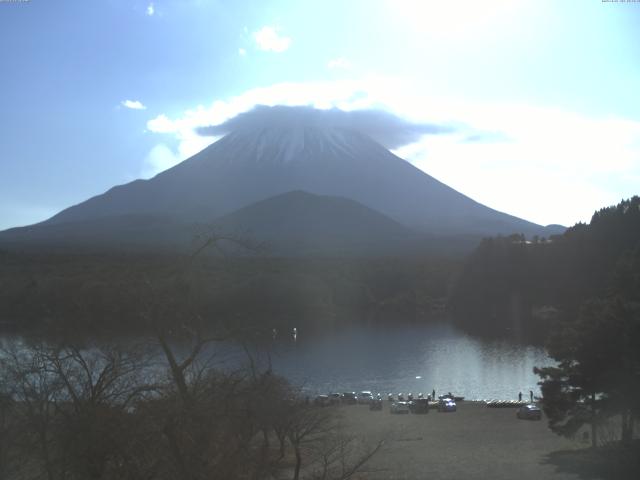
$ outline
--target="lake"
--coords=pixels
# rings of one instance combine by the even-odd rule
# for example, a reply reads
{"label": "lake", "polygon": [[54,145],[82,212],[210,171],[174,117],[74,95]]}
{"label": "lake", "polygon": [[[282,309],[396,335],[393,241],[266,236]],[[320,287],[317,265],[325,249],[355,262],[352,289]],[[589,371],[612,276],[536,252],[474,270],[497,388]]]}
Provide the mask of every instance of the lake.
{"label": "lake", "polygon": [[[280,332],[267,348],[252,351],[256,362],[265,368],[270,360],[274,371],[286,377],[295,385],[300,386],[305,394],[369,390],[378,393],[431,393],[434,388],[437,395],[448,392],[470,399],[516,399],[520,391],[526,399],[532,389],[539,396],[538,378],[533,372],[533,366],[552,366],[553,362],[542,348],[517,344],[506,340],[491,340],[470,336],[447,323],[433,323],[422,325],[410,325],[403,323],[395,327],[356,326],[314,334],[299,329],[296,341],[290,331]],[[246,361],[246,354],[236,346],[215,344],[209,350],[215,349],[220,367],[233,368]],[[20,336],[0,335],[0,347],[21,341]],[[129,338],[122,343],[134,345],[141,339]]]}
{"label": "lake", "polygon": [[[306,336],[304,331],[298,331],[297,340],[293,340],[291,332],[279,332],[270,352],[273,369],[310,394],[335,392],[369,390],[382,393],[393,392],[431,393],[434,387],[437,395],[451,391],[468,399],[517,399],[518,392],[522,392],[524,398],[528,398],[530,389],[539,396],[538,378],[533,372],[533,366],[546,366],[554,364],[543,348],[516,344],[505,340],[488,340],[470,336],[446,323],[413,326],[404,324],[395,328],[353,327],[320,335]],[[263,353],[260,358],[262,364],[266,364],[267,356]]]}

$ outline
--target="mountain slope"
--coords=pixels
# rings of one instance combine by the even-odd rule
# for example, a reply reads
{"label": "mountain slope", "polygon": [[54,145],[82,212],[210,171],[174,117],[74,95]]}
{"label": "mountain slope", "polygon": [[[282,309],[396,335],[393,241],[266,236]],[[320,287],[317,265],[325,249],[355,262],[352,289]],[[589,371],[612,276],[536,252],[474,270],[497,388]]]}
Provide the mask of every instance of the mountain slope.
{"label": "mountain slope", "polygon": [[214,223],[220,231],[239,232],[251,238],[265,241],[271,253],[281,254],[286,253],[338,253],[365,254],[398,252],[404,249],[415,249],[420,245],[421,236],[391,219],[354,201],[345,198],[313,195],[302,191],[295,191],[272,197],[243,208],[217,219]]}
{"label": "mountain slope", "polygon": [[200,231],[214,231],[264,245],[268,255],[293,255],[310,254],[333,255],[367,255],[413,251],[421,247],[424,237],[387,217],[352,200],[336,197],[314,195],[299,190],[275,196],[240,209],[206,224],[176,220],[171,217],[146,214],[114,215],[95,219],[43,224],[13,229],[0,233],[0,244],[90,251],[114,249],[125,251],[191,251],[197,247],[193,240]]}
{"label": "mountain slope", "polygon": [[130,250],[181,250],[192,244],[197,228],[193,223],[180,221],[166,215],[138,214],[124,214],[64,222],[47,222],[30,226],[13,228],[0,233],[0,245],[11,247],[53,249],[80,251],[113,250],[125,251]]}
{"label": "mountain slope", "polygon": [[299,125],[294,127],[269,126],[238,130],[229,134],[189,159],[149,180],[139,180],[117,187],[61,212],[44,223],[55,223],[126,214],[165,215],[189,221],[206,221],[263,199],[294,190],[303,190],[311,193],[349,198],[380,212],[411,228],[438,235],[467,234],[484,235],[507,234],[515,232],[546,235],[543,227],[483,206],[431,177],[395,155],[360,132],[344,128]]}

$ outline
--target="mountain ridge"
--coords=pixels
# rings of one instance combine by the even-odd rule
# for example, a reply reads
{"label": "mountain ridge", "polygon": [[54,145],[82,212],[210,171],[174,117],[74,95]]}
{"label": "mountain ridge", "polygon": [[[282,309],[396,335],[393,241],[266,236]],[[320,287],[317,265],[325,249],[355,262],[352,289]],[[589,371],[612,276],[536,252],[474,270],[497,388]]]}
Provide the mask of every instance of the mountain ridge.
{"label": "mountain ridge", "polygon": [[[217,217],[260,200],[288,191],[301,190],[320,195],[340,196],[353,199],[398,221],[406,226],[435,234],[453,233],[506,234],[517,232],[537,234],[543,227],[482,205],[423,172],[359,132],[347,129],[332,129],[341,133],[339,141],[320,127],[301,127],[304,137],[304,147],[297,153],[295,162],[283,162],[281,152],[291,144],[286,129],[265,127],[261,129],[241,130],[229,134],[190,158],[148,180],[140,180],[114,187],[103,194],[64,210],[43,223],[53,223],[65,220],[128,213],[166,213],[183,218],[196,219]],[[279,132],[286,140],[282,145],[266,139],[277,137]],[[343,147],[339,153],[336,145]]]}
{"label": "mountain ridge", "polygon": [[295,126],[269,125],[236,129],[188,159],[148,180],[138,180],[111,188],[104,193],[63,210],[45,221],[22,229],[24,241],[28,241],[28,233],[72,222],[97,221],[111,222],[114,229],[121,228],[116,220],[138,215],[142,218],[166,218],[167,223],[178,229],[196,223],[206,223],[262,201],[292,192],[301,191],[318,196],[343,198],[355,202],[411,231],[430,237],[446,237],[461,236],[478,237],[522,233],[528,236],[547,236],[564,231],[562,227],[544,227],[485,206],[444,184],[394,154],[362,132],[350,128],[300,124]]}
{"label": "mountain ridge", "polygon": [[212,224],[220,231],[237,232],[265,241],[271,248],[270,253],[279,254],[290,252],[313,254],[334,253],[368,254],[379,253],[391,253],[406,249],[417,250],[423,237],[380,213],[352,200],[341,197],[315,195],[301,190],[297,190],[274,196],[239,209],[215,220]]}

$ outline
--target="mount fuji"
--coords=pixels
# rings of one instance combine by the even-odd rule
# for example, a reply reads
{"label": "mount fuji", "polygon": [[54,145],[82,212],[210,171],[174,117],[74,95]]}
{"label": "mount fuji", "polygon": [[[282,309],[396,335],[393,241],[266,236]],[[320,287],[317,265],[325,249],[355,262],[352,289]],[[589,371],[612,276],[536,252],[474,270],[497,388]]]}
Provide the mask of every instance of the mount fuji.
{"label": "mount fuji", "polygon": [[[293,122],[267,122],[239,126],[194,156],[148,180],[138,180],[119,186],[62,211],[42,223],[0,232],[0,242],[18,244],[63,245],[100,243],[104,247],[117,247],[125,245],[178,247],[188,241],[194,224],[219,224],[250,231],[257,239],[267,235],[273,243],[291,244],[289,236],[295,229],[298,240],[307,230],[311,236],[332,229],[332,237],[355,239],[361,231],[357,244],[381,231],[379,239],[418,238],[480,237],[492,235],[517,233],[546,236],[564,231],[560,226],[544,227],[487,207],[454,190],[395,155],[361,130],[331,123],[297,121]],[[315,206],[302,213],[295,205],[300,202]],[[341,221],[327,222],[333,216]],[[389,243],[398,247],[402,242]]]}

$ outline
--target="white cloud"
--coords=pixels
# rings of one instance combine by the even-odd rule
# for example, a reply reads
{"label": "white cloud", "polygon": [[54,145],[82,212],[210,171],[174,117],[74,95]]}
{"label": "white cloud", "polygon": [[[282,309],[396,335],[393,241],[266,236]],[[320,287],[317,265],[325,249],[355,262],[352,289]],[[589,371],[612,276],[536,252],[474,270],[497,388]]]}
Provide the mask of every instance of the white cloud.
{"label": "white cloud", "polygon": [[162,114],[147,122],[147,129],[153,132],[158,133],[176,133],[176,127],[173,121],[169,119],[166,115]]}
{"label": "white cloud", "polygon": [[340,58],[331,59],[327,64],[327,68],[332,69],[341,69],[346,70],[350,69],[352,65],[350,61],[343,57],[338,57]]}
{"label": "white cloud", "polygon": [[154,176],[158,173],[174,166],[182,161],[169,147],[161,143],[162,144],[155,145],[147,155],[144,160],[142,168],[141,175],[144,178],[149,178]]}
{"label": "white cloud", "polygon": [[200,105],[173,119],[161,115],[149,121],[146,128],[153,132],[174,135],[178,141],[176,160],[183,160],[210,144],[215,138],[198,136],[194,128],[219,124],[258,105],[307,105],[323,109],[335,107],[345,110],[381,108],[414,122],[458,125],[458,132],[446,135],[426,136],[414,144],[398,149],[396,153],[431,175],[474,199],[491,207],[541,224],[558,223],[569,225],[579,221],[588,221],[593,211],[637,193],[637,182],[640,177],[640,123],[616,117],[596,118],[557,108],[519,104],[483,104],[417,95],[410,85],[391,77],[370,77],[366,79],[303,83],[283,83],[255,89],[225,100],[217,100],[207,107]]}
{"label": "white cloud", "polygon": [[147,107],[137,100],[125,100],[121,102],[121,105],[127,108],[137,110],[145,110]]}
{"label": "white cloud", "polygon": [[147,6],[146,10],[146,14],[149,16],[153,16],[155,12],[154,4],[152,2]]}
{"label": "white cloud", "polygon": [[141,174],[144,178],[148,178],[194,155],[215,141],[218,138],[204,137],[195,133],[195,128],[210,124],[210,120],[219,118],[217,114],[212,114],[201,105],[194,109],[185,111],[181,118],[173,120],[162,114],[152,119],[147,122],[147,130],[153,133],[174,135],[178,142],[177,152],[173,150],[163,143],[157,144],[145,158],[143,162]]}
{"label": "white cloud", "polygon": [[238,54],[241,56],[246,56],[247,52],[246,49],[242,48],[239,48],[238,50]]}
{"label": "white cloud", "polygon": [[[147,130],[154,133],[174,135],[178,142],[178,150],[175,155],[181,161],[193,155],[218,139],[213,137],[204,137],[194,132],[196,128],[220,124],[258,105],[286,105],[293,106],[306,105],[325,109],[335,107],[345,110],[352,110],[372,106],[370,96],[359,89],[357,83],[352,81],[341,81],[339,82],[285,83],[254,89],[227,100],[216,100],[208,107],[199,104],[196,108],[186,110],[179,118],[171,119],[164,114],[159,115],[147,122]],[[381,83],[379,88],[384,90],[386,84]]]}
{"label": "white cloud", "polygon": [[578,221],[588,221],[595,210],[634,194],[633,188],[627,179],[640,173],[640,123],[618,118],[593,118],[554,108],[523,105],[461,105],[449,104],[449,113],[465,123],[470,130],[500,132],[503,138],[489,136],[483,142],[468,142],[466,134],[432,137],[425,137],[416,144],[399,149],[396,153],[445,183],[484,204],[538,223],[560,223],[570,225]]}
{"label": "white cloud", "polygon": [[265,51],[271,51],[280,53],[286,51],[290,46],[292,40],[288,37],[280,36],[276,27],[268,26],[264,26],[263,28],[253,33],[254,39],[259,49]]}

